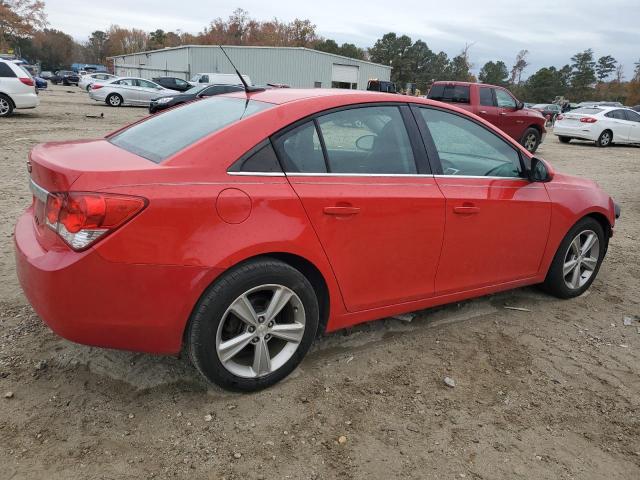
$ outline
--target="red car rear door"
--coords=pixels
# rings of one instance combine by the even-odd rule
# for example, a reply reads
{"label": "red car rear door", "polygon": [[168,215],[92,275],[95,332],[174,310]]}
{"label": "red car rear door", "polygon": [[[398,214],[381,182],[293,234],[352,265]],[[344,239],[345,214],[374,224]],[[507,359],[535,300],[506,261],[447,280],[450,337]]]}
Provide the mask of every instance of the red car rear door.
{"label": "red car rear door", "polygon": [[406,105],[376,104],[353,107],[325,113],[274,137],[274,143],[289,180],[299,197],[333,268],[347,308],[351,312],[425,298],[433,294],[435,276],[444,230],[445,201],[430,172],[415,120]]}
{"label": "red car rear door", "polygon": [[485,126],[461,115],[434,108],[415,108],[438,185],[446,199],[446,225],[442,253],[436,277],[436,294],[468,290],[532,277],[538,273],[548,236],[551,216],[551,204],[544,184],[531,182],[521,176],[520,154],[517,149]]}

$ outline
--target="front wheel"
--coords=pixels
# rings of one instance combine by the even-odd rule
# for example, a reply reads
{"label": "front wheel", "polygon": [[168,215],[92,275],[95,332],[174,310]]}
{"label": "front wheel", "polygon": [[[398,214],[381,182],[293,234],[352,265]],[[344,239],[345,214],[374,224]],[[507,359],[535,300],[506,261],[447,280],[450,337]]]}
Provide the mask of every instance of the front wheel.
{"label": "front wheel", "polygon": [[206,379],[226,389],[242,391],[254,391],[268,387],[283,379],[297,367],[310,347],[318,327],[319,315],[318,300],[311,284],[303,274],[289,265],[274,259],[265,258],[240,265],[226,273],[208,289],[196,306],[190,322],[186,338],[188,350],[192,362]]}
{"label": "front wheel", "polygon": [[604,231],[600,223],[591,217],[585,217],[573,226],[563,240],[553,260],[544,283],[543,288],[549,293],[560,298],[572,298],[580,295],[588,289],[596,277],[605,254],[606,240]]}
{"label": "front wheel", "polygon": [[534,153],[537,149],[539,145],[541,138],[540,132],[536,129],[531,127],[526,130],[523,135],[520,143],[526,148],[529,152]]}
{"label": "front wheel", "polygon": [[11,101],[7,96],[3,95],[0,94],[0,117],[5,117],[10,116],[13,112],[13,105]]}

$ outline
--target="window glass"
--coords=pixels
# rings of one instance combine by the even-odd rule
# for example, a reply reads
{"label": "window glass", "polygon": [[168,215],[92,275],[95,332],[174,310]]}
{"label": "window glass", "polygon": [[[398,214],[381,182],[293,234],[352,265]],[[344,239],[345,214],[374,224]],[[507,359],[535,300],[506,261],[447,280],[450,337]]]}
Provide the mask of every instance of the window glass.
{"label": "window glass", "polygon": [[149,88],[153,89],[157,88],[157,85],[151,82],[144,80],[138,80],[138,86],[145,88]]}
{"label": "window glass", "polygon": [[431,87],[427,98],[439,101],[455,103],[470,103],[470,89],[468,85],[454,85],[436,84]]}
{"label": "window glass", "polygon": [[628,121],[640,122],[640,114],[630,110],[626,110],[624,111],[625,113]]}
{"label": "window glass", "polygon": [[516,103],[512,96],[505,91],[500,89],[495,89],[496,98],[498,107],[507,108],[516,108]]}
{"label": "window glass", "polygon": [[183,80],[179,79],[175,79],[175,82],[177,86],[183,87],[187,85],[187,82]]}
{"label": "window glass", "polygon": [[612,110],[614,111],[607,112],[605,115],[606,117],[611,118],[622,120],[626,120],[627,118],[625,114],[624,110]]}
{"label": "window glass", "polygon": [[493,96],[492,93],[492,89],[487,87],[480,87],[479,90],[480,101],[480,105],[487,106],[494,106]]}
{"label": "window glass", "polygon": [[282,172],[274,150],[270,141],[268,140],[262,143],[240,159],[228,170],[231,172],[260,172],[275,173]]}
{"label": "window glass", "polygon": [[112,144],[157,163],[161,162],[181,150],[210,134],[242,119],[273,106],[272,104],[257,101],[222,97],[217,97],[185,105],[180,108],[170,110],[163,114],[149,117],[143,122],[136,124],[108,139]]}
{"label": "window glass", "polygon": [[444,175],[516,177],[520,176],[520,164],[519,155],[515,149],[505,141],[484,127],[470,120],[458,115],[434,109],[421,108],[421,113],[433,138],[441,162]]}
{"label": "window glass", "polygon": [[318,118],[318,122],[326,148],[329,171],[333,173],[377,174],[416,174],[417,170],[409,138],[399,109],[393,106],[354,108],[324,115]]}
{"label": "window glass", "polygon": [[134,79],[123,79],[112,83],[116,84],[128,86],[135,86],[137,85],[137,81]]}
{"label": "window glass", "polygon": [[0,77],[16,77],[16,75],[13,71],[10,66],[3,62],[0,62]]}
{"label": "window glass", "polygon": [[207,83],[209,82],[209,78],[208,75],[202,75],[199,80],[200,83]]}
{"label": "window glass", "polygon": [[295,128],[276,140],[276,147],[281,156],[286,171],[290,172],[313,173],[325,173],[327,172],[321,145],[313,121],[308,122]]}

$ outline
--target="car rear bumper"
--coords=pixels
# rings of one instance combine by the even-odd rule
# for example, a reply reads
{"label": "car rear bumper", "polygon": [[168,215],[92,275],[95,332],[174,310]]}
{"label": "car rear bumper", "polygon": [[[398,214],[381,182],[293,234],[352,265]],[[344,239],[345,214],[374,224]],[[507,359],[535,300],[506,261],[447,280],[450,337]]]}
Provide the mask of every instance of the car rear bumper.
{"label": "car rear bumper", "polygon": [[25,109],[34,108],[38,106],[40,102],[38,96],[35,91],[31,91],[27,93],[21,93],[11,94],[10,96],[13,101],[15,105],[16,109]]}
{"label": "car rear bumper", "polygon": [[589,126],[585,126],[586,124],[582,124],[574,126],[562,125],[555,124],[553,131],[553,135],[560,136],[596,141],[598,137],[598,133]]}
{"label": "car rear bumper", "polygon": [[51,329],[59,335],[74,342],[96,346],[152,353],[178,353],[181,348],[184,329],[192,309],[200,296],[204,278],[211,274],[211,269],[196,267],[116,263],[105,260],[95,248],[80,253],[64,249],[44,250],[36,239],[31,207],[18,220],[15,230],[15,254],[17,273],[23,291],[36,312]]}

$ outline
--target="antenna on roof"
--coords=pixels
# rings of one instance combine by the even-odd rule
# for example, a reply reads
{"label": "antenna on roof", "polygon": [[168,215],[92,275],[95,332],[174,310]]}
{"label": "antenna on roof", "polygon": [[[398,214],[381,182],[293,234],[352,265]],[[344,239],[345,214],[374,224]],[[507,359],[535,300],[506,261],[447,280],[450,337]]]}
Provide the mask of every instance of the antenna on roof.
{"label": "antenna on roof", "polygon": [[231,64],[239,78],[241,82],[244,87],[245,93],[264,91],[266,88],[257,87],[248,85],[244,78],[233,63],[228,55],[221,45],[219,45],[220,50],[221,49],[225,56]]}

